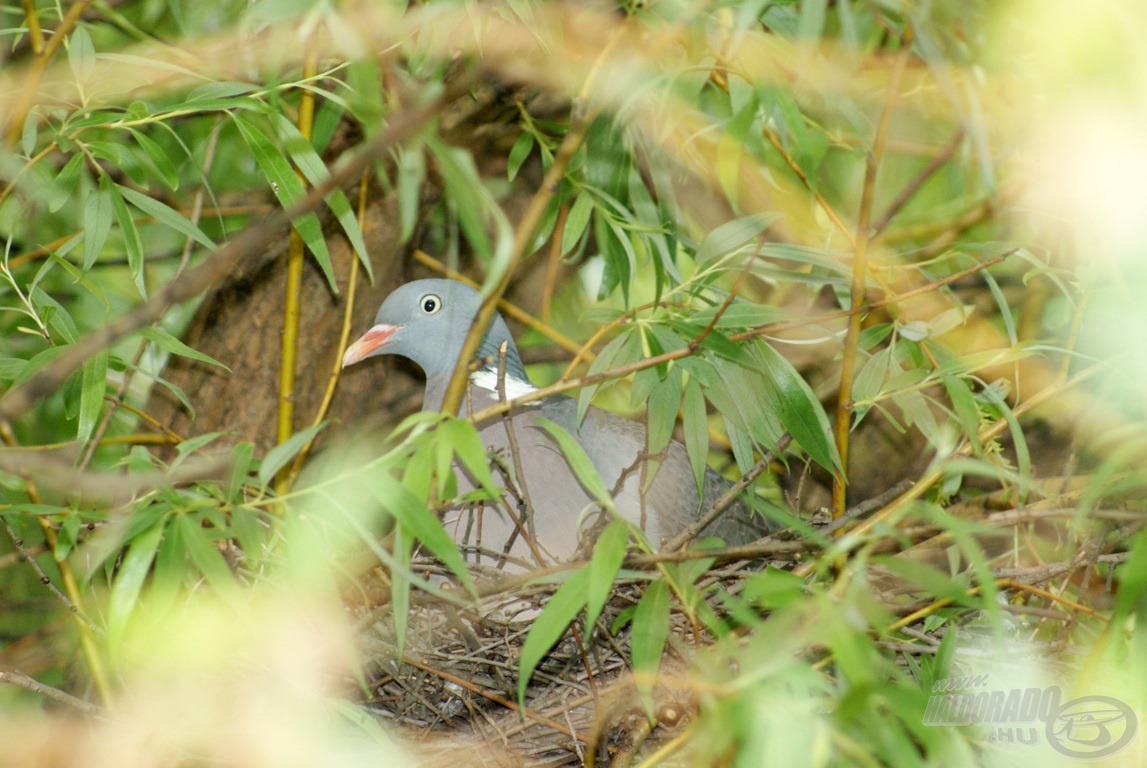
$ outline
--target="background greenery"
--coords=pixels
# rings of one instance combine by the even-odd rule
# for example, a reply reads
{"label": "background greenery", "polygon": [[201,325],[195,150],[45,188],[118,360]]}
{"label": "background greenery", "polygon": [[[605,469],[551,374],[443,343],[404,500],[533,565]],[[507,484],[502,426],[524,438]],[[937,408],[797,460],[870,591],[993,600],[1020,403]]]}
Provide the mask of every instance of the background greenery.
{"label": "background greenery", "polygon": [[[350,702],[367,685],[346,610],[384,603],[400,633],[424,581],[408,564],[416,540],[461,574],[466,572],[426,500],[448,498],[451,459],[482,467],[482,451],[466,421],[412,416],[395,377],[358,372],[359,413],[374,407],[390,436],[347,448],[358,425],[295,393],[303,378],[327,387],[340,342],[299,321],[300,303],[354,334],[394,282],[446,264],[519,307],[515,322],[534,380],[648,419],[653,450],[677,430],[699,473],[706,462],[736,479],[760,462],[770,469],[751,488],[761,512],[793,523],[790,551],[761,549],[772,568],[718,573],[734,556],[669,563],[618,524],[603,536],[590,565],[544,578],[557,592],[521,647],[518,696],[553,644],[600,613],[617,578],[649,583],[624,628],[639,692],[650,693],[657,669],[681,669],[693,716],[677,731],[656,730],[640,760],[694,764],[1006,764],[1059,759],[1055,752],[1001,748],[976,729],[922,725],[931,683],[979,662],[1022,688],[1051,681],[1143,705],[1143,443],[1142,262],[1147,151],[1142,139],[1146,71],[1132,31],[1146,20],[1132,5],[1009,2],[475,3],[140,2],[0,6],[1,237],[0,430],[0,674],[1,738],[16,765],[75,764],[95,750],[121,765],[218,759],[254,765],[404,761],[392,736]],[[273,404],[274,419],[229,418],[192,378],[168,373],[180,357],[224,375],[245,363],[283,372],[272,387],[239,382],[245,401]],[[284,280],[274,300],[239,289],[231,304],[274,317],[284,345],[257,345],[237,326],[193,331],[237,274],[257,284],[265,266]],[[158,413],[162,397],[200,415],[177,425]],[[321,276],[321,298],[299,289],[305,270]],[[102,714],[81,728],[73,717],[97,705]],[[381,562],[381,597],[364,574]],[[1142,742],[1119,759],[1141,763]],[[983,662],[993,642],[1007,659]]]}

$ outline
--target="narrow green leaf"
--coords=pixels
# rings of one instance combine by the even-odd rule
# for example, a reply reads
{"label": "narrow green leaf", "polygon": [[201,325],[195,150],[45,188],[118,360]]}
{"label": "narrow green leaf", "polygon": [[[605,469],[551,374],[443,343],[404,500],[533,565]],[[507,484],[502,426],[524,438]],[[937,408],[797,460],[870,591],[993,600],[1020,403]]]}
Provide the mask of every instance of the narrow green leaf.
{"label": "narrow green leaf", "polygon": [[269,484],[279,470],[287,464],[303,447],[307,443],[327,425],[326,421],[298,432],[283,442],[271,449],[263,460],[258,473],[259,480],[265,485]]}
{"label": "narrow green leaf", "polygon": [[109,355],[105,347],[85,362],[82,369],[79,415],[78,420],[77,441],[82,445],[86,444],[94,429],[102,409],[106,386],[106,379]]}
{"label": "narrow green leaf", "polygon": [[[296,126],[282,114],[275,114],[273,118],[280,136],[284,141],[286,149],[292,160],[311,186],[318,186],[328,180],[330,176],[329,171],[311,143],[301,134]],[[334,213],[350,244],[358,255],[371,283],[375,277],[358,221],[344,192],[337,188],[324,198],[330,210]]]}
{"label": "narrow green leaf", "polygon": [[474,424],[464,419],[450,417],[443,420],[439,428],[442,433],[442,437],[447,439],[457,457],[483,489],[493,497],[498,496],[486,450]]}
{"label": "narrow green leaf", "polygon": [[141,336],[155,343],[163,350],[169,353],[189,358],[228,370],[227,366],[207,355],[192,348],[161,328],[148,326],[139,330]]}
{"label": "narrow green leaf", "polygon": [[648,399],[647,416],[647,449],[652,456],[660,453],[670,442],[681,402],[681,369],[675,367],[667,376],[654,387]]}
{"label": "narrow green leaf", "polygon": [[234,446],[231,456],[232,464],[232,472],[226,490],[225,499],[231,502],[235,502],[241,499],[242,486],[251,470],[254,448],[251,442],[240,442]]}
{"label": "narrow green leaf", "polygon": [[179,179],[177,170],[171,159],[163,149],[152,139],[142,132],[133,129],[129,129],[132,135],[154,166],[170,189],[174,191],[178,189]]}
{"label": "narrow green leaf", "polygon": [[212,539],[208,529],[203,527],[202,520],[195,514],[181,514],[176,519],[185,549],[192,562],[203,576],[216,588],[235,586],[235,578]]}
{"label": "narrow green leaf", "polygon": [[779,213],[761,213],[749,215],[726,223],[708,233],[698,248],[696,258],[697,263],[701,265],[715,258],[731,253],[757,237],[780,218]]}
{"label": "narrow green leaf", "polygon": [[54,180],[51,188],[48,193],[48,207],[50,212],[56,212],[66,203],[74,190],[82,171],[85,156],[81,153],[76,153],[64,166]]}
{"label": "narrow green leaf", "polygon": [[[305,192],[302,182],[284,154],[260,129],[237,113],[232,113],[231,117],[280,203],[285,208],[302,198]],[[338,290],[329,254],[317,215],[312,212],[294,219],[292,224],[314,256],[332,291],[337,294]]]}
{"label": "narrow green leaf", "polygon": [[685,385],[683,403],[683,426],[686,448],[695,477],[700,498],[709,447],[707,413],[704,396],[699,382],[690,375]]}
{"label": "narrow green leaf", "polygon": [[839,468],[839,457],[834,443],[829,439],[830,429],[828,418],[815,394],[787,360],[764,342],[755,347],[764,359],[762,370],[777,396],[780,419],[785,428],[814,461],[831,472]]}
{"label": "narrow green leaf", "polygon": [[103,248],[110,233],[114,214],[112,196],[107,178],[101,176],[98,189],[90,191],[85,202],[83,217],[84,238],[82,262],[82,271],[87,272],[95,262]]}
{"label": "narrow green leaf", "polygon": [[125,201],[112,187],[110,193],[116,220],[120,228],[125,244],[130,272],[134,282],[142,297],[147,297],[144,267],[144,251],[142,242],[138,231]]}
{"label": "narrow green leaf", "polygon": [[586,602],[591,573],[590,568],[582,568],[571,575],[546,604],[542,612],[534,619],[521,651],[519,667],[518,695],[519,703],[524,703],[525,694],[534,671],[548,652],[567,630]]}
{"label": "narrow green leaf", "polygon": [[463,558],[454,542],[435,513],[431,510],[407,488],[385,472],[377,472],[370,477],[371,491],[384,507],[395,519],[396,523],[420,541],[460,579],[467,590],[474,594],[474,586]]}
{"label": "narrow green leaf", "polygon": [[522,165],[529,156],[535,142],[535,138],[533,134],[526,131],[517,139],[508,156],[507,167],[507,177],[511,181],[516,177]]}
{"label": "narrow green leaf", "polygon": [[591,495],[608,508],[612,508],[612,500],[599,474],[582,447],[571,434],[555,423],[541,417],[536,417],[536,423],[547,431],[555,440],[583,486]]}
{"label": "narrow green leaf", "polygon": [[463,149],[451,147],[436,139],[427,139],[426,144],[433,154],[445,185],[446,197],[454,212],[468,241],[484,263],[493,259],[494,251],[488,236],[485,221],[490,209],[481,180],[471,155]]}
{"label": "narrow green leaf", "polygon": [[595,543],[592,557],[589,567],[589,575],[587,587],[585,633],[587,641],[592,632],[600,614],[613,591],[613,585],[624,560],[629,537],[629,528],[627,523],[620,519],[614,519],[607,524]]}
{"label": "narrow green leaf", "polygon": [[192,239],[210,249],[214,249],[215,245],[209,237],[197,226],[187,218],[165,204],[137,191],[121,185],[116,185],[117,191],[131,204],[160,223]]}
{"label": "narrow green leaf", "polygon": [[564,230],[562,234],[561,249],[562,254],[569,253],[576,247],[587,227],[594,208],[593,196],[589,192],[582,191],[575,200],[567,216]]}
{"label": "narrow green leaf", "polygon": [[648,712],[652,715],[653,707],[652,692],[669,631],[670,605],[670,585],[664,580],[657,580],[650,583],[637,605],[631,625],[631,651],[633,667],[636,674],[636,686]]}
{"label": "narrow green leaf", "polygon": [[980,422],[979,410],[976,404],[975,399],[966,381],[950,375],[942,375],[941,379],[952,403],[958,422],[965,435],[977,450],[982,448],[979,438]]}
{"label": "narrow green leaf", "polygon": [[134,537],[118,565],[108,602],[108,643],[113,650],[118,648],[130,619],[137,605],[140,592],[155,559],[155,554],[164,532],[164,524],[160,522]]}

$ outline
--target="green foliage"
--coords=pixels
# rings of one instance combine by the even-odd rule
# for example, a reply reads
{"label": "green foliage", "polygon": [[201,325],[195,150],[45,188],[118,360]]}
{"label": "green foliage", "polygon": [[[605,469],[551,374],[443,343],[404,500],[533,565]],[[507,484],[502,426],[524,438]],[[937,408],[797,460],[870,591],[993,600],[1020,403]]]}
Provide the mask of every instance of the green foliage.
{"label": "green foliage", "polygon": [[[653,718],[667,654],[686,661],[697,705],[690,726],[693,764],[969,764],[982,756],[974,733],[922,723],[932,683],[960,674],[968,626],[999,642],[1048,641],[1088,654],[1088,670],[1144,669],[1144,366],[1131,340],[1142,336],[1140,233],[1095,232],[1056,209],[1043,215],[1077,231],[1079,260],[1045,222],[993,215],[1040,204],[1017,196],[1010,157],[1030,139],[1002,117],[995,82],[1018,76],[991,53],[993,30],[1032,20],[1008,4],[765,2],[697,6],[633,3],[568,19],[554,3],[374,5],[359,19],[340,6],[309,2],[145,3],[96,4],[78,21],[41,2],[37,18],[63,36],[45,80],[33,72],[26,5],[0,7],[0,27],[11,61],[0,120],[17,120],[0,156],[0,383],[11,393],[103,333],[109,334],[26,409],[0,421],[0,589],[5,643],[43,645],[43,679],[81,692],[79,680],[111,698],[133,682],[133,650],[154,626],[214,599],[236,611],[276,594],[345,602],[347,593],[382,595],[403,658],[416,609],[427,603],[480,612],[479,585],[439,514],[464,503],[502,503],[503,489],[471,422],[422,413],[395,426],[384,445],[309,459],[309,444],[337,428],[322,421],[261,452],[225,424],[178,436],[150,415],[158,385],[194,411],[200,398],[163,378],[171,355],[224,369],[219,359],[180,340],[194,306],[160,307],[152,324],[119,324],[257,220],[248,209],[295,203],[367,142],[462,81],[469,90],[371,166],[376,186],[395,199],[397,240],[433,251],[484,285],[546,273],[554,300],[537,313],[546,332],[594,342],[577,413],[596,403],[644,418],[651,456],[682,438],[699,490],[710,464],[731,476],[779,454],[747,498],[800,521],[769,568],[749,568],[703,539],[676,561],[625,561],[652,544],[623,520],[609,519],[584,566],[541,576],[531,586],[554,589],[525,627],[513,688],[523,703],[550,653],[571,631],[586,646],[608,634],[626,648],[645,711]],[[292,221],[334,294],[339,293],[326,238],[341,235],[359,254],[368,280],[396,254],[370,254],[346,191],[333,189],[318,209]],[[859,523],[832,535],[808,518],[832,496],[833,477],[848,478]],[[604,510],[613,502],[584,450],[564,429],[541,424]],[[514,232],[543,172],[563,169],[532,231]],[[415,567],[419,554],[431,555],[463,589],[448,591]],[[319,99],[311,140],[298,125],[300,92]],[[840,364],[855,351],[855,382],[841,392]],[[318,73],[303,77],[301,51],[318,46]],[[585,135],[567,158],[558,150],[584,119]],[[1119,585],[1110,607],[1092,593],[1104,581]],[[844,329],[850,311],[863,315],[853,348]],[[269,486],[305,466],[284,494]],[[549,384],[557,370],[540,363],[534,377]],[[478,487],[460,497],[456,471]],[[1087,187],[1109,214],[1117,202]],[[34,103],[20,112],[24,77]],[[0,687],[0,708],[17,697]]]}

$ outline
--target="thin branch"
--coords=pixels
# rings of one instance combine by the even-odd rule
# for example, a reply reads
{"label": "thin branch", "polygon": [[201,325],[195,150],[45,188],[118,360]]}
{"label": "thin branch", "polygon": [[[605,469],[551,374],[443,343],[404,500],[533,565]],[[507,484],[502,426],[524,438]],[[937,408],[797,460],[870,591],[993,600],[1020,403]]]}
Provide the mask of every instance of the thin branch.
{"label": "thin branch", "polygon": [[942,167],[952,156],[959,147],[965,135],[964,129],[960,127],[955,133],[948,143],[930,161],[921,172],[906,185],[880,218],[872,227],[871,238],[875,238],[879,236],[891,221],[932,175]]}
{"label": "thin branch", "polygon": [[41,567],[33,554],[25,545],[23,540],[9,523],[7,516],[0,514],[0,521],[11,539],[19,554],[33,569],[37,574],[41,583],[45,586],[65,605],[69,612],[76,616],[90,628],[94,628],[94,624],[79,609],[54,583]]}
{"label": "thin branch", "polygon": [[14,685],[43,696],[57,702],[76,709],[87,715],[95,715],[100,713],[104,710],[97,705],[75,696],[62,690],[45,685],[22,673],[10,670],[0,670],[0,682]]}
{"label": "thin branch", "polygon": [[[719,516],[728,507],[761,475],[777,457],[771,452],[766,452],[749,471],[723,494],[695,521],[660,548],[663,553],[677,550],[689,543]],[[782,452],[792,440],[791,436],[786,434],[778,441],[777,452]]]}
{"label": "thin branch", "polygon": [[[855,309],[865,304],[865,293],[867,270],[867,249],[870,236],[870,220],[875,192],[875,181],[881,161],[889,123],[904,70],[911,52],[911,29],[907,27],[901,41],[902,49],[894,65],[885,94],[885,98],[880,119],[877,125],[871,150],[866,159],[865,173],[856,230],[851,290],[851,308]],[[849,438],[851,423],[853,382],[855,378],[862,314],[850,315],[842,352],[841,374],[835,416],[834,437],[840,461],[839,471],[834,474],[832,490],[833,516],[838,518],[846,509],[846,492],[848,480]]]}
{"label": "thin branch", "polygon": [[[535,509],[531,500],[522,462],[521,453],[511,414],[508,412],[503,415],[503,425],[507,434],[516,484],[520,492],[521,510],[521,519],[524,524],[522,534],[534,557],[539,565],[544,565],[545,561],[538,548],[535,523]],[[506,361],[508,342],[503,341],[499,348],[497,390],[500,402],[508,402],[505,385]]]}

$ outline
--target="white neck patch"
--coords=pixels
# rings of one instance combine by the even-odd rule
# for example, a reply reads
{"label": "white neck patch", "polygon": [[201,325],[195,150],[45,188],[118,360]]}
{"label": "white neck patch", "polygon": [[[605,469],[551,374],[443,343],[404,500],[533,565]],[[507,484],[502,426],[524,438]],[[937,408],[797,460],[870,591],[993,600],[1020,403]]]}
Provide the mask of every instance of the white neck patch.
{"label": "white neck patch", "polygon": [[[511,376],[505,375],[505,389],[507,399],[514,399],[538,389],[532,383]],[[498,390],[498,374],[492,371],[479,370],[470,375],[470,381],[476,386],[497,394]]]}

